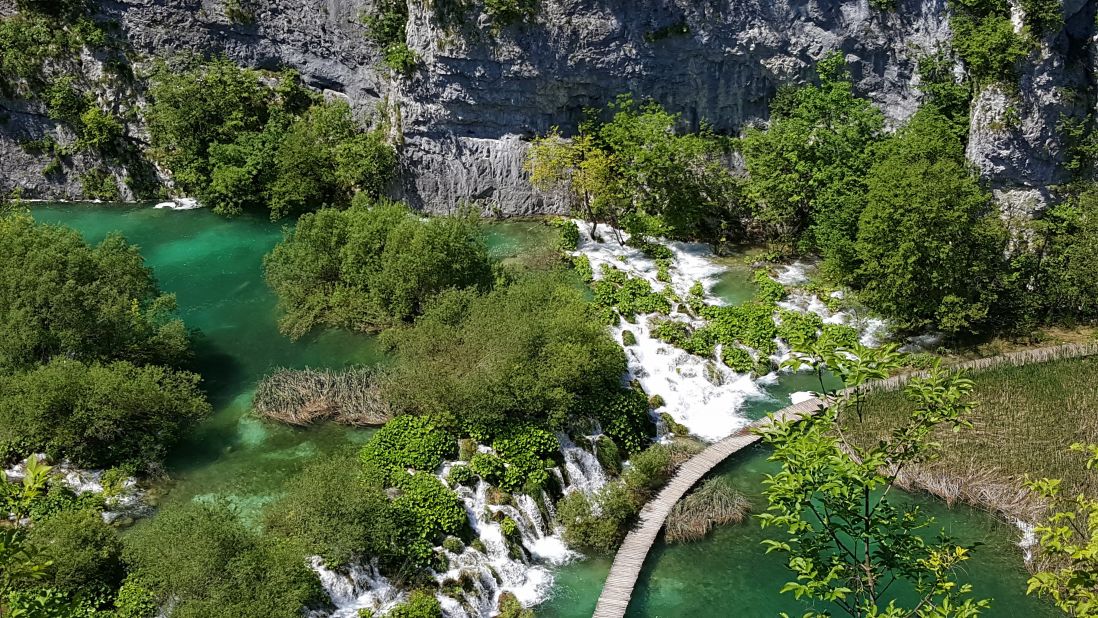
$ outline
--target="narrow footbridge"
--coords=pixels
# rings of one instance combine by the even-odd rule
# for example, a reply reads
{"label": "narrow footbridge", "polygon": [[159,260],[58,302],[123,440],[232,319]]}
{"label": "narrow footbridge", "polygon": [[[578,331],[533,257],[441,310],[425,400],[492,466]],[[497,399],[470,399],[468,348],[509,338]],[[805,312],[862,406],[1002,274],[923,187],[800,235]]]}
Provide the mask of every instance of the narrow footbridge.
{"label": "narrow footbridge", "polygon": [[[769,425],[772,421],[768,417],[754,422],[732,435],[714,443],[679,467],[675,474],[666,486],[642,508],[637,523],[618,550],[594,613],[594,618],[621,618],[625,615],[637,580],[647,555],[674,505],[700,480],[715,467],[732,455],[757,442],[760,438],[758,431]],[[1071,344],[1016,352],[952,365],[952,369],[975,371],[1009,365],[1018,366],[1036,363],[1098,355],[1098,344]],[[774,418],[782,421],[815,414],[823,403],[819,398],[813,398],[784,408],[775,413]],[[915,372],[891,377],[868,384],[862,389],[875,392],[899,390],[913,377],[925,376],[926,372]]]}

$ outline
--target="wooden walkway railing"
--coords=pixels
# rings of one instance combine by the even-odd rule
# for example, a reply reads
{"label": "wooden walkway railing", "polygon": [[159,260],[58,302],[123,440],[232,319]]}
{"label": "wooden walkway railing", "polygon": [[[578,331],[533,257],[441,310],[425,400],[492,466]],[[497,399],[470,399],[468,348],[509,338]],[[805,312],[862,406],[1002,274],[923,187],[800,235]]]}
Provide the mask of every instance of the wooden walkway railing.
{"label": "wooden walkway railing", "polygon": [[[597,618],[621,618],[625,615],[637,580],[647,555],[674,505],[704,476],[727,458],[760,440],[758,432],[772,421],[768,417],[754,422],[732,435],[713,444],[683,464],[664,488],[642,508],[635,526],[627,536],[616,555],[593,616]],[[1064,359],[1098,356],[1098,344],[1070,344],[1022,351],[955,364],[950,369],[977,371],[1002,366],[1018,366]],[[781,409],[773,417],[781,421],[816,413],[823,403],[819,398],[814,398]],[[924,376],[927,372],[914,372],[895,376],[869,384],[866,388],[875,392],[898,390],[915,377]]]}

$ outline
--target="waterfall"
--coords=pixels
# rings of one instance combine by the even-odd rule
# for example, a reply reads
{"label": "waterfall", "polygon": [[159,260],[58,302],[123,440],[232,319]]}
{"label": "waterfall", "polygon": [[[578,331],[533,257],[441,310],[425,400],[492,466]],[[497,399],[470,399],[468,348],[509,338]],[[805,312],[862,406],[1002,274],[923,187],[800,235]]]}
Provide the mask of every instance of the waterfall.
{"label": "waterfall", "polygon": [[576,491],[593,492],[606,484],[607,479],[604,471],[596,456],[591,452],[574,445],[565,436],[562,440],[562,452],[564,456],[565,474],[568,480],[568,484],[565,488],[565,492]]}
{"label": "waterfall", "polygon": [[362,564],[352,565],[344,572],[335,571],[326,567],[320,557],[314,556],[309,559],[309,565],[316,573],[322,586],[336,608],[334,612],[319,610],[308,613],[309,618],[329,617],[334,618],[357,618],[359,609],[368,609],[375,612],[384,612],[404,600],[405,595],[378,572],[374,564]]}

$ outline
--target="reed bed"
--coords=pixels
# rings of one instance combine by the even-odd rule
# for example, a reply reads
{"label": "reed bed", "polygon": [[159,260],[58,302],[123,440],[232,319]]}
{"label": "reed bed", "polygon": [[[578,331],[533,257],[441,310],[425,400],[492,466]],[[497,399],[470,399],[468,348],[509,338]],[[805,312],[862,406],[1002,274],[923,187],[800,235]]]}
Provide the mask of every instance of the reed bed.
{"label": "reed bed", "polygon": [[[1009,355],[1009,363],[980,362],[963,364],[975,384],[971,397],[979,404],[968,419],[974,427],[954,433],[943,429],[932,437],[939,446],[933,460],[904,470],[899,480],[903,487],[925,490],[950,502],[960,501],[1015,519],[1032,522],[1040,520],[1045,505],[1022,487],[1024,478],[1063,478],[1065,493],[1098,496],[1098,471],[1087,471],[1078,455],[1067,450],[1073,442],[1098,443],[1098,357],[1070,358],[1097,346],[1063,346],[1049,351],[1031,351]],[[855,444],[867,445],[887,437],[894,428],[902,424],[914,408],[901,392],[874,392],[868,399],[864,422],[848,418],[843,431]]]}
{"label": "reed bed", "polygon": [[705,538],[715,526],[742,523],[750,512],[751,505],[748,499],[734,488],[727,480],[718,477],[707,480],[696,489],[675,504],[666,521],[664,529],[665,540],[670,543],[694,542]]}
{"label": "reed bed", "polygon": [[355,426],[374,426],[383,424],[392,417],[392,410],[380,391],[377,372],[371,368],[359,367],[341,371],[308,369],[299,370],[279,369],[263,379],[258,386],[253,401],[253,410],[261,417],[293,425],[303,426],[324,420]]}

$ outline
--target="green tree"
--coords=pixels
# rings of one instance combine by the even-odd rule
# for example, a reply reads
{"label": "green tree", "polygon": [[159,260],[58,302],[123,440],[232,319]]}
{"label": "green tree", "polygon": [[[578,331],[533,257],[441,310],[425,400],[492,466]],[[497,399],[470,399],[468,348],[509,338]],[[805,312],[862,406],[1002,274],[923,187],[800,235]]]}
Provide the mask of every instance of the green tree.
{"label": "green tree", "polygon": [[523,421],[559,429],[574,414],[590,413],[586,407],[619,390],[626,365],[623,351],[610,336],[576,287],[558,274],[531,275],[481,297],[471,292],[446,292],[433,302],[412,328],[383,333],[382,338],[396,353],[396,362],[382,387],[387,397],[402,409],[443,419],[452,425],[492,436]]}
{"label": "green tree", "polygon": [[283,314],[279,327],[294,339],[321,325],[367,331],[408,321],[423,311],[427,300],[448,287],[488,288],[492,280],[492,269],[477,221],[463,217],[436,217],[423,221],[401,204],[384,202],[371,206],[362,195],[350,210],[325,209],[303,216],[295,227],[265,259],[265,278],[278,295]]}
{"label": "green tree", "polygon": [[404,529],[399,514],[395,512],[384,492],[384,484],[364,474],[355,460],[350,457],[321,458],[311,463],[287,484],[284,496],[265,509],[266,529],[271,533],[298,541],[312,554],[321,556],[330,568],[341,567],[362,556],[370,556],[388,562],[403,554]]}
{"label": "green tree", "polygon": [[1036,274],[1034,287],[1042,291],[1044,308],[1052,318],[1093,320],[1098,318],[1098,190],[1091,184],[1052,209],[1042,220],[1044,242],[1039,249],[1040,264]]}
{"label": "green tree", "polygon": [[315,574],[307,567],[304,554],[290,544],[273,539],[265,539],[247,528],[230,508],[222,503],[191,503],[162,509],[158,515],[126,537],[124,555],[134,582],[154,593],[159,603],[172,602],[172,618],[233,618],[259,615],[274,618],[299,618],[304,608],[319,603],[323,598],[323,593]]}
{"label": "green tree", "polygon": [[[1075,618],[1092,618],[1098,615],[1098,501],[1081,494],[1071,497],[1062,494],[1060,479],[1045,479],[1026,481],[1029,489],[1050,503],[1051,514],[1047,520],[1035,528],[1039,551],[1052,567],[1036,573],[1029,579],[1027,593],[1049,598],[1066,614]],[[1073,444],[1071,450],[1086,454],[1085,465],[1088,471],[1098,466],[1098,445]]]}
{"label": "green tree", "polygon": [[0,442],[23,444],[33,452],[44,451],[54,458],[69,458],[79,466],[106,467],[128,463],[140,466],[161,461],[169,447],[193,424],[208,415],[210,407],[198,386],[200,379],[197,375],[153,365],[139,367],[123,361],[100,365],[58,358],[38,368],[0,377]]}
{"label": "green tree", "polygon": [[1003,283],[1007,235],[986,191],[964,163],[962,147],[951,130],[951,122],[931,107],[927,107],[877,151],[879,158],[868,172],[866,204],[860,218],[856,246],[859,268],[853,279],[863,302],[905,330],[935,329],[954,334],[978,331],[986,325]]}
{"label": "green tree", "polygon": [[112,235],[95,247],[89,247],[75,231],[59,226],[37,224],[27,215],[0,217],[0,250],[6,258],[0,264],[0,369],[24,368],[60,356],[88,361],[122,359],[138,363],[180,364],[189,354],[189,339],[181,322],[173,319],[174,297],[161,294],[137,250],[120,236]]}
{"label": "green tree", "polygon": [[865,175],[873,161],[871,146],[880,139],[884,124],[883,114],[866,99],[856,96],[842,54],[836,53],[823,58],[817,66],[820,84],[781,91],[771,104],[771,120],[766,130],[750,129],[742,142],[743,152],[750,177],[747,186],[747,194],[755,203],[755,216],[766,228],[771,238],[802,250],[818,250],[826,259],[825,267],[832,272],[849,271],[853,250],[852,246],[865,191]]}
{"label": "green tree", "polygon": [[[765,480],[769,511],[759,516],[763,527],[781,531],[779,536],[766,540],[767,550],[788,554],[788,568],[796,577],[782,586],[782,592],[816,601],[854,617],[973,617],[988,607],[988,601],[971,599],[971,585],[958,583],[956,570],[969,556],[970,550],[943,537],[930,541],[923,534],[934,522],[915,507],[904,507],[889,496],[904,467],[925,460],[933,454],[932,432],[939,427],[964,428],[972,403],[966,400],[973,383],[959,375],[935,369],[928,378],[913,379],[905,391],[917,406],[908,422],[894,431],[890,438],[866,449],[846,441],[840,428],[845,418],[863,418],[866,382],[883,377],[897,366],[897,354],[891,349],[874,350],[860,347],[827,355],[828,367],[842,378],[850,391],[821,394],[827,404],[815,414],[802,419],[774,420],[763,432],[763,441],[774,449],[771,459],[781,464],[783,469]],[[917,603],[903,608],[893,595],[895,582],[904,582],[918,593]],[[829,612],[808,611],[805,616],[828,616]]]}
{"label": "green tree", "polygon": [[121,559],[122,543],[116,530],[104,522],[100,513],[94,510],[59,511],[30,527],[27,538],[28,542],[35,547],[40,557],[50,562],[47,576],[40,583],[72,596],[112,594],[120,585],[124,575],[124,567]]}

